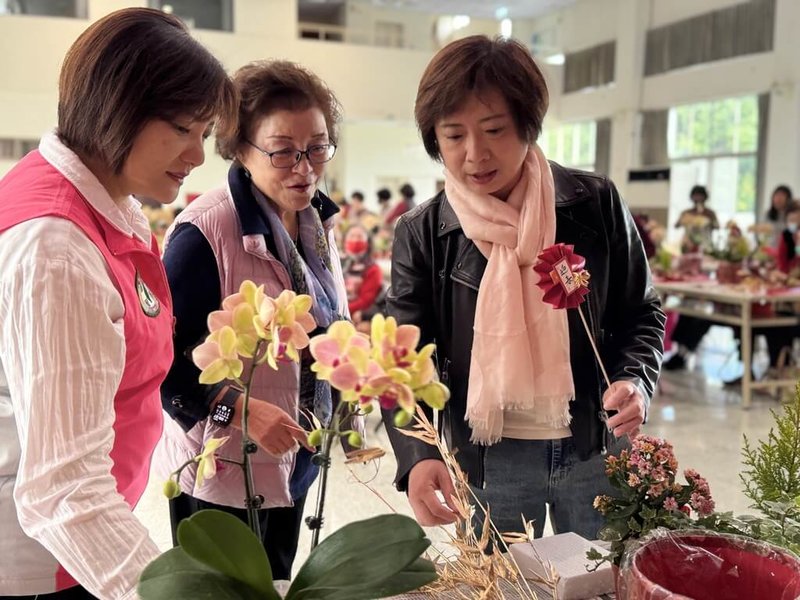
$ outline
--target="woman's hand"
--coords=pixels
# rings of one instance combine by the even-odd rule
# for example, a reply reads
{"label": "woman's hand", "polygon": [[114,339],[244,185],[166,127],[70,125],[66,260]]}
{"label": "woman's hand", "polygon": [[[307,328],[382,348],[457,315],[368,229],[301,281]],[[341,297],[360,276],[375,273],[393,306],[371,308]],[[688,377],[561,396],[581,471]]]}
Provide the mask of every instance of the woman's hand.
{"label": "woman's hand", "polygon": [[[445,525],[453,523],[458,519],[459,514],[452,497],[455,493],[450,475],[443,461],[436,459],[426,459],[415,464],[409,472],[408,485],[408,493],[409,501],[419,524],[423,526]],[[444,504],[437,493],[444,497]]]}
{"label": "woman's hand", "polygon": [[608,424],[613,430],[614,435],[619,438],[626,433],[631,439],[638,434],[645,417],[645,404],[643,396],[637,387],[629,381],[620,380],[612,383],[603,396],[603,409],[617,411],[615,415],[609,418]]}
{"label": "woman's hand", "polygon": [[[296,450],[298,442],[310,451],[314,453],[315,449],[307,443],[307,432],[282,409],[268,402],[256,399],[251,397],[248,403],[248,436],[260,447],[271,455],[279,456],[287,452]],[[241,430],[241,423],[243,415],[243,395],[240,395],[235,404],[234,418],[231,425]]]}

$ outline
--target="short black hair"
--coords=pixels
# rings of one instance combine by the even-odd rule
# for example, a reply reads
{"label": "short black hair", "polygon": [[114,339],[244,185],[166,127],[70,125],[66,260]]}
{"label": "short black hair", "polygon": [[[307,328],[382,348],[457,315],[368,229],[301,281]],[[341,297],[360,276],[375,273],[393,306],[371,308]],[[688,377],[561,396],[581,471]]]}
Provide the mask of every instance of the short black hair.
{"label": "short black hair", "polygon": [[359,191],[355,191],[351,193],[351,198],[355,198],[361,202],[365,201],[364,200],[364,194]]}
{"label": "short black hair", "polygon": [[386,188],[382,188],[377,191],[377,196],[379,201],[386,201],[390,199],[391,197],[391,192]]}
{"label": "short black hair", "polygon": [[690,193],[690,197],[694,196],[695,194],[699,194],[703,196],[706,201],[709,196],[708,192],[706,187],[701,185],[696,185],[692,187]]}

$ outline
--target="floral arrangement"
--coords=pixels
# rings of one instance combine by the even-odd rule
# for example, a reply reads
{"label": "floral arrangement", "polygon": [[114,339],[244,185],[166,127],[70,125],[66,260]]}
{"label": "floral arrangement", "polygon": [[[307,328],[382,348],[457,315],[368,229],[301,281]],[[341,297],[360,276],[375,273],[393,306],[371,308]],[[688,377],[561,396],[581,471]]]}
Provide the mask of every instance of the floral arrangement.
{"label": "floral arrangement", "polygon": [[614,496],[601,495],[596,497],[593,507],[605,516],[606,523],[598,534],[600,539],[611,543],[610,553],[605,556],[594,550],[587,554],[588,559],[598,561],[597,566],[606,561],[619,565],[627,543],[642,536],[659,527],[677,529],[697,525],[695,517],[704,517],[712,514],[715,507],[707,481],[692,469],[684,470],[685,484],[677,483],[676,476],[678,465],[671,444],[663,439],[644,435],[640,435],[633,439],[631,450],[622,450],[619,456],[609,455],[606,460],[606,473],[612,485],[619,492]]}
{"label": "floral arrangement", "polygon": [[432,408],[441,409],[449,398],[449,389],[435,379],[435,369],[432,357],[436,345],[429,344],[416,351],[420,338],[419,328],[411,325],[398,326],[394,318],[377,314],[372,319],[370,336],[360,332],[348,321],[334,322],[326,333],[315,337],[310,342],[310,351],[315,360],[311,367],[319,379],[327,381],[341,393],[341,401],[334,412],[331,424],[327,427],[317,421],[315,429],[308,436],[309,445],[321,448],[314,460],[322,467],[315,515],[306,521],[313,531],[312,547],[316,547],[323,522],[323,513],[331,448],[336,439],[346,435],[351,446],[359,447],[361,443],[359,433],[341,426],[352,416],[367,414],[373,410],[373,403],[376,399],[383,410],[394,411],[394,424],[401,428],[411,422],[416,410],[416,400],[420,399]]}
{"label": "floral arrangement", "polygon": [[682,215],[679,221],[678,225],[684,228],[684,235],[681,242],[681,250],[684,254],[689,253],[701,252],[708,247],[710,240],[711,222],[709,218],[703,215],[689,212]]}
{"label": "floral arrangement", "polygon": [[709,254],[713,257],[721,261],[740,263],[746,259],[751,253],[751,248],[749,243],[736,223],[731,220],[726,225],[727,237],[723,244],[710,249]]}
{"label": "floral arrangement", "polygon": [[[300,362],[300,351],[308,346],[316,361],[311,369],[343,394],[327,426],[315,419],[315,430],[305,433],[312,446],[322,446],[313,459],[322,469],[315,516],[306,520],[313,532],[312,553],[300,569],[285,598],[369,599],[414,590],[437,579],[434,564],[420,556],[431,544],[415,520],[401,515],[384,515],[347,525],[320,543],[319,539],[332,441],[346,435],[351,446],[362,446],[360,434],[343,426],[349,417],[370,412],[375,398],[384,409],[396,409],[395,423],[407,424],[415,413],[417,397],[434,408],[442,408],[449,397],[449,390],[435,379],[432,344],[416,350],[420,337],[418,327],[397,325],[394,319],[375,316],[370,336],[358,333],[349,322],[334,322],[326,333],[311,339],[307,335],[317,327],[310,313],[312,298],[286,290],[273,299],[251,281],[243,281],[238,292],[224,299],[221,309],[208,315],[209,337],[193,351],[193,360],[201,370],[199,381],[208,385],[229,379],[244,390],[242,425],[242,461],[238,464],[243,468],[249,528],[232,516],[220,511],[200,511],[179,524],[177,534],[179,545],[156,559],[143,573],[137,590],[144,600],[193,596],[198,589],[215,590],[215,597],[278,599],[266,554],[261,543],[257,511],[264,499],[254,494],[250,458],[258,446],[249,438],[247,425],[251,383],[255,370],[265,363],[277,370],[282,362]],[[179,474],[190,464],[197,463],[197,485],[216,474],[216,450],[228,439],[210,439],[201,453],[184,463],[164,485],[165,494],[172,498],[180,493]]]}

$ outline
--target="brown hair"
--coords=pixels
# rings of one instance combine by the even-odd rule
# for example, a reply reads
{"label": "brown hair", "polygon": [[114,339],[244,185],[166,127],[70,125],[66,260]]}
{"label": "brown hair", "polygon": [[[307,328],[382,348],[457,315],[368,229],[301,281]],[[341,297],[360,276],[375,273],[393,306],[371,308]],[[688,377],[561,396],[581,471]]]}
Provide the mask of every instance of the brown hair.
{"label": "brown hair", "polygon": [[58,110],[58,133],[61,140],[81,157],[99,159],[116,174],[120,173],[137,134],[152,119],[171,120],[184,114],[201,121],[218,115],[226,124],[231,123],[237,104],[235,89],[220,62],[190,35],[185,25],[178,18],[158,10],[145,8],[129,8],[113,12],[93,24],[79,36],[66,55],[60,75]]}
{"label": "brown hair", "polygon": [[296,63],[280,60],[252,62],[239,69],[232,77],[240,97],[239,109],[235,127],[226,127],[227,134],[217,136],[217,150],[225,159],[234,159],[247,143],[258,120],[278,110],[300,111],[315,107],[320,109],[324,116],[330,141],[335,144],[337,140],[339,122],[341,118],[341,108],[335,95],[318,76]]}
{"label": "brown hair", "polygon": [[474,35],[452,42],[439,51],[428,65],[420,81],[415,106],[415,118],[427,153],[435,160],[442,160],[434,131],[437,122],[458,110],[470,94],[496,90],[503,95],[514,119],[517,131],[521,139],[529,143],[535,142],[541,132],[542,122],[548,107],[549,97],[544,76],[525,47],[515,40],[499,37],[492,39],[482,35]]}

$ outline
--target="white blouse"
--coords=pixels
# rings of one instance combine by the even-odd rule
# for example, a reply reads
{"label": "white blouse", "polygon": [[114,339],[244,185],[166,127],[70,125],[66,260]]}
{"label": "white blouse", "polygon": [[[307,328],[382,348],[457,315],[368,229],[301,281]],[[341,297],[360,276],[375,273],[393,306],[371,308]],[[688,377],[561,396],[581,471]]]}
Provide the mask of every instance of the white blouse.
{"label": "white blouse", "polygon": [[[32,594],[54,591],[56,563],[60,564],[92,594],[102,599],[137,599],[135,589],[142,569],[160,553],[117,489],[109,454],[114,440],[114,398],[123,373],[125,357],[122,299],[112,282],[102,254],[74,223],[60,218],[44,217],[24,222],[0,234],[0,356],[11,396],[0,396],[0,594]],[[53,133],[41,141],[40,153],[75,185],[87,199],[116,229],[150,242],[150,226],[133,197],[123,206],[116,205],[96,178]]]}

